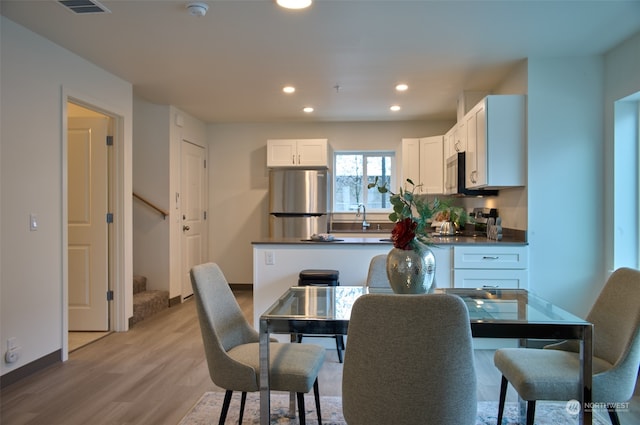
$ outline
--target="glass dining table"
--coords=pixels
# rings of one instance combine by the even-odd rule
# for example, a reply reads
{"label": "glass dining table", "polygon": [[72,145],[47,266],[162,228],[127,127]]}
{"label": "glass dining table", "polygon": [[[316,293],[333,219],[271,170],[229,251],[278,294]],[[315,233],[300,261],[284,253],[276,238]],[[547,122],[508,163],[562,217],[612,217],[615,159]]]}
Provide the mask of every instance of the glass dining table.
{"label": "glass dining table", "polygon": [[[485,288],[472,289],[452,288],[438,288],[435,293],[446,293],[460,296],[468,307],[472,336],[478,338],[514,338],[522,342],[528,339],[574,339],[579,341],[581,369],[579,378],[581,386],[580,406],[591,407],[593,333],[592,324],[523,289],[507,289]],[[322,287],[316,286],[295,286],[288,289],[260,318],[260,424],[267,425],[270,421],[269,348],[270,334],[289,334],[293,336],[297,334],[319,334],[326,335],[347,334],[351,309],[356,299],[366,293],[392,293],[390,289],[353,286]],[[584,408],[579,411],[580,424],[592,424],[592,409]]]}

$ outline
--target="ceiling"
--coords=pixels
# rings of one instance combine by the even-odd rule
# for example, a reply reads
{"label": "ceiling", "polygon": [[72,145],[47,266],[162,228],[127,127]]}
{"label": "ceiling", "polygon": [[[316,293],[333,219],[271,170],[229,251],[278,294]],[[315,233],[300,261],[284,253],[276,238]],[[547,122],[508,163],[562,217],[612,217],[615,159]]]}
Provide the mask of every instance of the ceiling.
{"label": "ceiling", "polygon": [[[462,91],[490,91],[521,61],[528,57],[553,57],[601,54],[640,30],[640,1],[587,0],[469,0],[316,0],[308,10],[290,11],[278,8],[272,0],[208,0],[209,12],[203,17],[190,16],[186,8],[189,1],[157,0],[104,0],[100,2],[112,13],[76,15],[54,0],[0,0],[1,14],[45,37],[133,84],[135,94],[153,103],[173,105],[206,122],[362,121],[456,119],[456,99]],[[397,82],[407,82],[410,90],[399,94],[393,89]],[[293,95],[282,94],[283,85],[292,84],[298,89]],[[302,106],[314,106],[313,114],[302,113]],[[393,103],[402,106],[398,113],[388,110]]]}

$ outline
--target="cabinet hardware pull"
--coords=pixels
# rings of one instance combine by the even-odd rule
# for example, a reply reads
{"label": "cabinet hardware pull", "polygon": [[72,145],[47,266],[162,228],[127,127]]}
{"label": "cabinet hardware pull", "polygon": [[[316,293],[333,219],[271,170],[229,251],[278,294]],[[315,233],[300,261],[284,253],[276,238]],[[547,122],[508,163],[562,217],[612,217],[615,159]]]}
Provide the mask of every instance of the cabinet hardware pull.
{"label": "cabinet hardware pull", "polygon": [[483,259],[486,260],[496,260],[500,258],[499,256],[483,256]]}
{"label": "cabinet hardware pull", "polygon": [[484,285],[481,287],[486,288],[499,288],[499,286],[497,285]]}
{"label": "cabinet hardware pull", "polygon": [[292,164],[295,165],[295,155],[292,155]]}

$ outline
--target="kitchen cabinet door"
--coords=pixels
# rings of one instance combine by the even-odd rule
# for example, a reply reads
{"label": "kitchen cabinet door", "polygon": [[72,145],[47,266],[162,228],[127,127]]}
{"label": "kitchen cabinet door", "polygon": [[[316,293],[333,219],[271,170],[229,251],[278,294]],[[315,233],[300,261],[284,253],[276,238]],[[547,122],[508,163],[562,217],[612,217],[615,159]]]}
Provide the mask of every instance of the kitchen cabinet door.
{"label": "kitchen cabinet door", "polygon": [[444,194],[443,136],[433,136],[435,137],[417,138],[406,138],[402,140],[402,182],[410,179],[417,185],[421,185],[415,192],[421,194]]}
{"label": "kitchen cabinet door", "polygon": [[406,138],[402,140],[402,175],[401,184],[402,188],[408,178],[416,185],[423,184],[420,175],[420,139],[416,138]]}
{"label": "kitchen cabinet door", "polygon": [[444,172],[443,151],[443,136],[435,136],[420,139],[420,177],[423,185],[421,193],[428,194],[444,194]]}
{"label": "kitchen cabinet door", "polygon": [[308,139],[297,141],[298,166],[328,166],[328,161],[327,154],[328,148],[326,139]]}
{"label": "kitchen cabinet door", "polygon": [[276,139],[267,141],[267,167],[328,167],[328,146],[327,139]]}
{"label": "kitchen cabinet door", "polygon": [[524,96],[518,95],[491,95],[484,99],[468,112],[464,120],[467,138],[466,155],[466,186],[471,189],[488,188],[517,187],[525,185],[525,129]]}
{"label": "kitchen cabinet door", "polygon": [[279,167],[296,166],[297,145],[295,140],[268,140],[267,147],[267,167]]}

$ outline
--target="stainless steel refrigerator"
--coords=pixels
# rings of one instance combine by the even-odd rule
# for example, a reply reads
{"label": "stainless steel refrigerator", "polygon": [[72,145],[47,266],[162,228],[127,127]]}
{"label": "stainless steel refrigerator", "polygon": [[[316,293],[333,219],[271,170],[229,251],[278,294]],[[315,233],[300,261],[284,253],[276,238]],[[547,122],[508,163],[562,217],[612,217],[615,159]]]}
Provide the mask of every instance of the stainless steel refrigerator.
{"label": "stainless steel refrigerator", "polygon": [[269,180],[270,237],[277,237],[308,239],[314,234],[324,233],[328,232],[329,178],[329,171],[325,169],[308,170],[304,169],[270,169]]}

